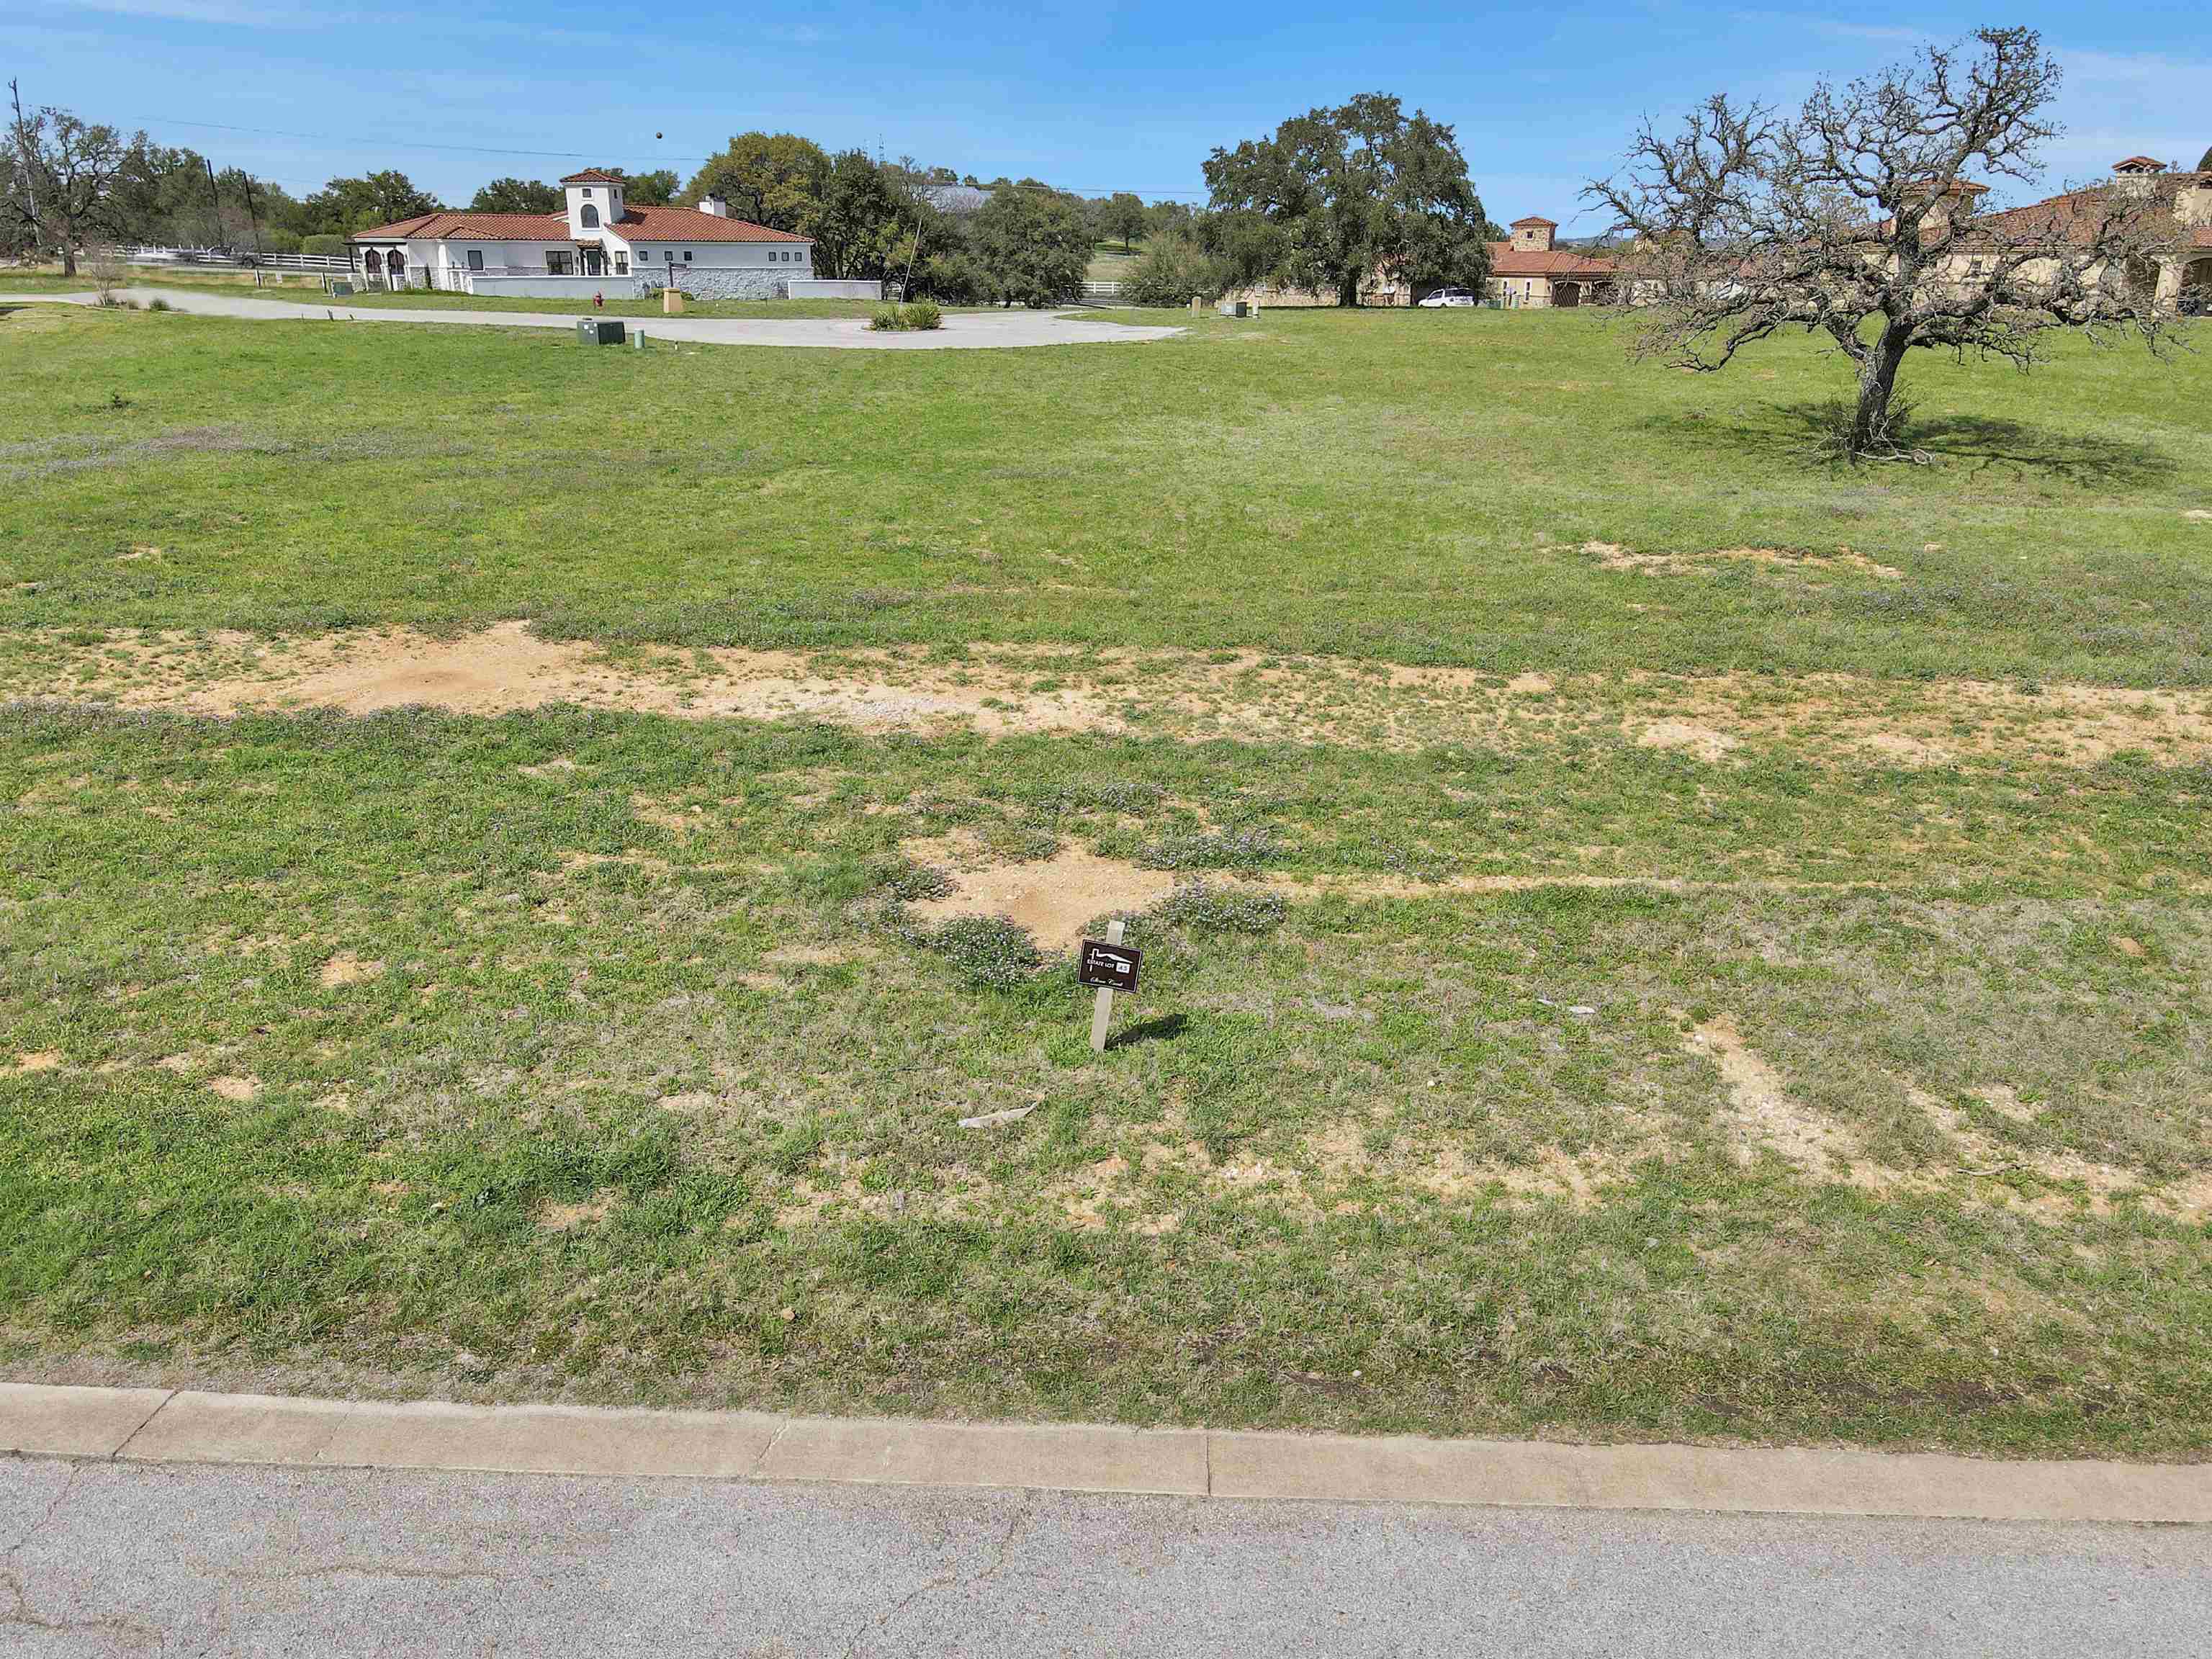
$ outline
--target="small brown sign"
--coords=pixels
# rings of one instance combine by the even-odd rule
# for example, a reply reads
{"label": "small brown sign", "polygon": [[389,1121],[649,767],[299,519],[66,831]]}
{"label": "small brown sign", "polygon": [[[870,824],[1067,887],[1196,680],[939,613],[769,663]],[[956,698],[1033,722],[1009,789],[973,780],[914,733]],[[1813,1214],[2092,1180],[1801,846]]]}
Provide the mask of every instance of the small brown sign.
{"label": "small brown sign", "polygon": [[1119,991],[1134,991],[1137,988],[1142,951],[1127,945],[1085,939],[1081,943],[1077,968],[1079,986]]}

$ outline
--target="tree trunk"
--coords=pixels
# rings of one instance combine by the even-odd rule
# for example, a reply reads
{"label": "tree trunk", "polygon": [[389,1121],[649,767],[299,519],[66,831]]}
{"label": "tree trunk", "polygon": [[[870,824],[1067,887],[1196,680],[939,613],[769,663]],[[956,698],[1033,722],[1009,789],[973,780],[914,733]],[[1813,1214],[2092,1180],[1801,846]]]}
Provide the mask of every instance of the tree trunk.
{"label": "tree trunk", "polygon": [[1896,375],[1909,343],[1909,331],[1903,324],[1893,321],[1886,324],[1881,339],[1860,367],[1856,405],[1849,437],[1848,452],[1853,460],[1863,456],[1887,439],[1888,414]]}
{"label": "tree trunk", "polygon": [[64,235],[62,246],[63,274],[64,277],[73,278],[78,275],[73,237]]}
{"label": "tree trunk", "polygon": [[1341,307],[1355,308],[1359,305],[1358,290],[1359,273],[1356,270],[1346,272],[1340,280],[1338,305]]}

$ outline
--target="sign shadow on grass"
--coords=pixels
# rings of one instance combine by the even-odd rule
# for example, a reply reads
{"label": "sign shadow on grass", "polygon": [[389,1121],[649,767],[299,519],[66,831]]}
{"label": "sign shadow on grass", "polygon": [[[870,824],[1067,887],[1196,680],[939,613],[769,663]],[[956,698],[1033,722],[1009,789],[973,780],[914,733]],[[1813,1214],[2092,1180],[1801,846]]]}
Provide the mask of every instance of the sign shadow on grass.
{"label": "sign shadow on grass", "polygon": [[1153,1017],[1130,1025],[1109,1036],[1106,1046],[1109,1049],[1117,1049],[1145,1042],[1170,1041],[1182,1035],[1188,1023],[1186,1014],[1178,1013]]}

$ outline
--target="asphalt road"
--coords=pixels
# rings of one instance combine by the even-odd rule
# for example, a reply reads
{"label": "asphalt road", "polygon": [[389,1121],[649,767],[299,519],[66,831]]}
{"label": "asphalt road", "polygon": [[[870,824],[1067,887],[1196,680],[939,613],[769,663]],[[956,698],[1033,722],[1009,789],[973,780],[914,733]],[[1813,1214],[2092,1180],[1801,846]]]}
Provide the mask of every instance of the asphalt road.
{"label": "asphalt road", "polygon": [[705,1481],[157,1465],[0,1460],[0,1655],[1000,1655],[1662,1656],[1804,1655],[2201,1656],[2212,1651],[2212,1531],[2191,1528],[1321,1504]]}
{"label": "asphalt road", "polygon": [[[921,332],[872,332],[863,318],[795,319],[621,318],[653,340],[720,344],[758,344],[863,349],[953,349],[1142,342],[1180,333],[1176,328],[1078,320],[1054,312],[1020,310],[946,313],[941,330]],[[273,301],[173,288],[144,287],[118,290],[142,305],[158,296],[179,313],[254,320],[432,324],[465,326],[545,328],[574,331],[577,318],[590,311],[538,312],[430,308],[349,307],[343,301],[310,303]],[[0,294],[0,305],[23,303],[95,304],[95,293],[59,295]]]}

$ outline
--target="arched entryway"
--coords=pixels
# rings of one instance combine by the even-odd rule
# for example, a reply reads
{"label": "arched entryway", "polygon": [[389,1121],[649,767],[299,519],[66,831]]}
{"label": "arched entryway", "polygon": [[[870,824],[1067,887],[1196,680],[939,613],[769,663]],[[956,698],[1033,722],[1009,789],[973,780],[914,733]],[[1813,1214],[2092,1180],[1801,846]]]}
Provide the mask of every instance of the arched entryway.
{"label": "arched entryway", "polygon": [[2184,314],[2194,316],[2212,316],[2212,258],[2194,260],[2184,270],[2179,298],[2179,308]]}
{"label": "arched entryway", "polygon": [[407,263],[404,251],[396,247],[388,251],[385,258],[386,268],[390,286],[395,289],[404,288],[406,284]]}

